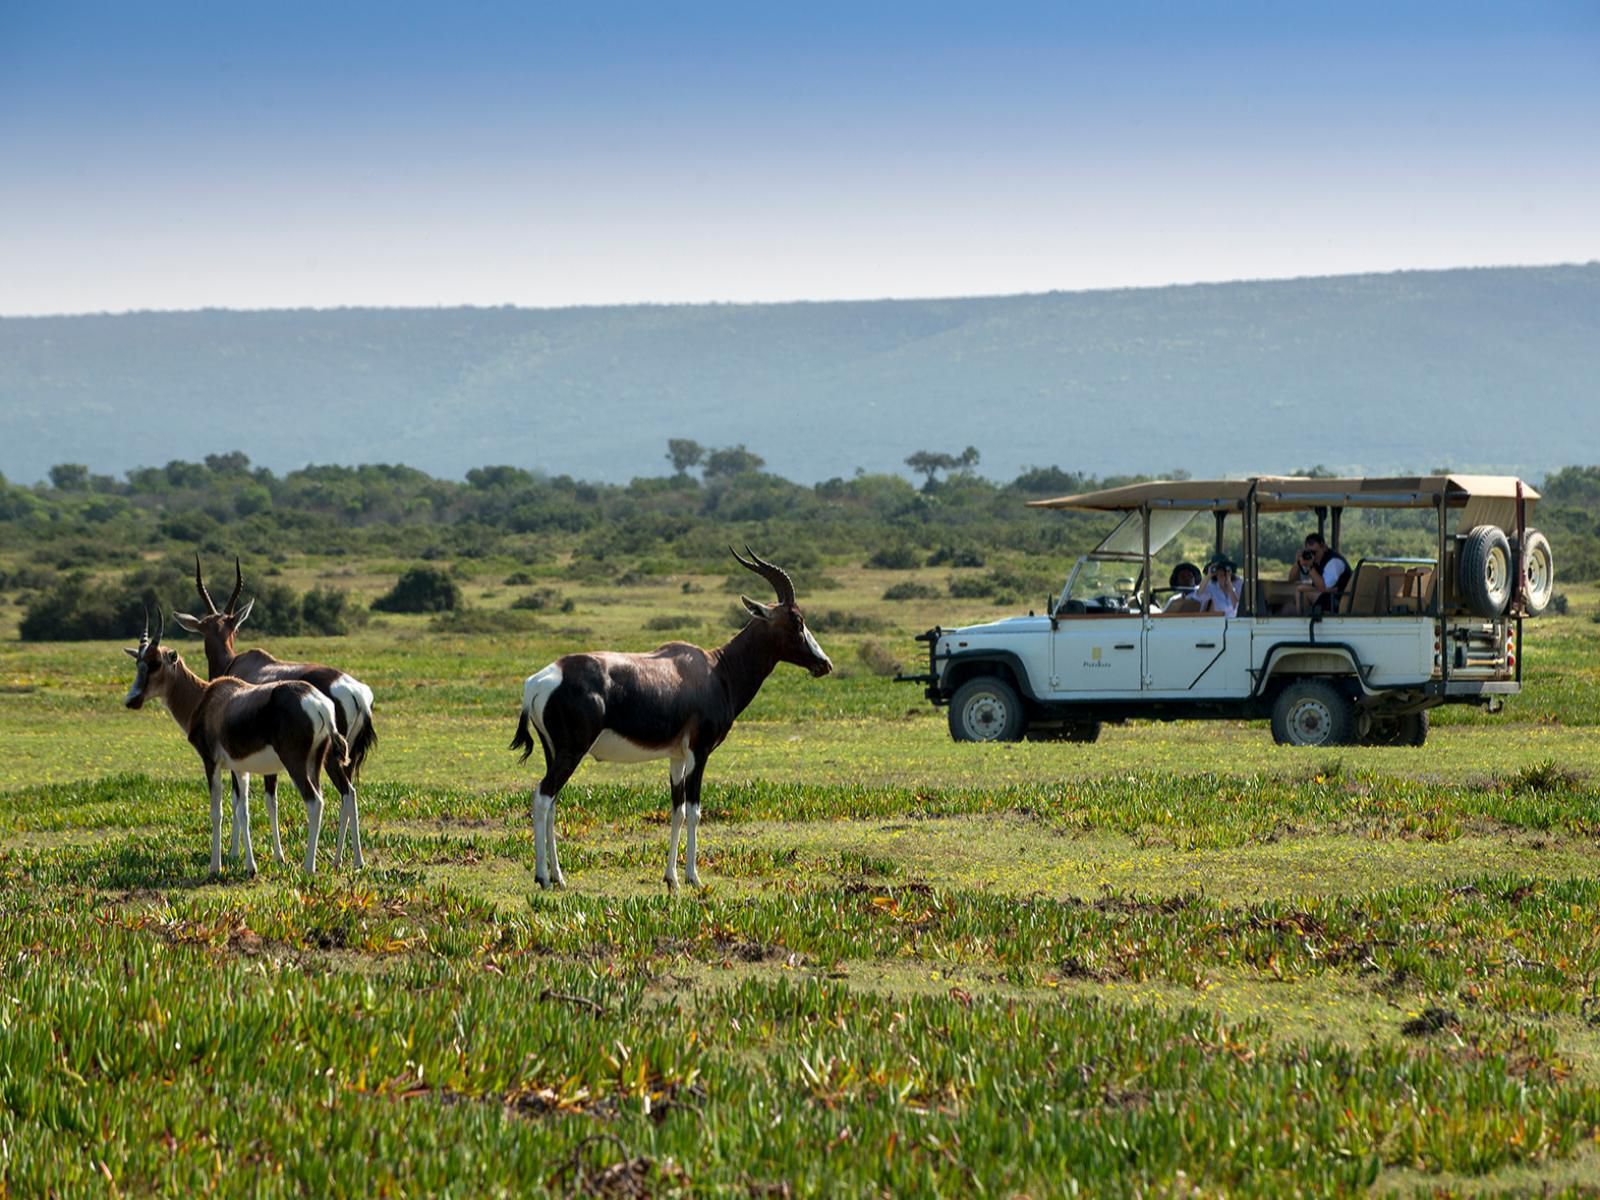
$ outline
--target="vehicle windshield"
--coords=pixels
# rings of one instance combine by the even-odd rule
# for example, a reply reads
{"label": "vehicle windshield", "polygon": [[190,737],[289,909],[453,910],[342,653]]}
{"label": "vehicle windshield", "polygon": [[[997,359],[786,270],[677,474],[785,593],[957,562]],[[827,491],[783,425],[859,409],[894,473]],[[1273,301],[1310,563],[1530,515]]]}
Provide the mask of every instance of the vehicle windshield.
{"label": "vehicle windshield", "polygon": [[1113,561],[1085,558],[1080,559],[1069,581],[1063,603],[1058,610],[1059,615],[1071,615],[1134,611],[1139,580],[1137,564],[1126,561]]}

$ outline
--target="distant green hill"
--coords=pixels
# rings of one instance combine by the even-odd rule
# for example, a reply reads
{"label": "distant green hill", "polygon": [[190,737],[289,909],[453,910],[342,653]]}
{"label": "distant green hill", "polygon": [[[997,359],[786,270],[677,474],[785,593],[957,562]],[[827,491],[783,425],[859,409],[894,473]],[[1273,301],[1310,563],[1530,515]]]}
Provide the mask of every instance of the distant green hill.
{"label": "distant green hill", "polygon": [[1025,465],[1055,464],[1096,474],[1187,469],[1196,474],[1284,470],[1316,463],[1366,472],[1447,465],[1528,472],[1593,458],[1600,435],[1600,264],[1551,268],[1479,269],[977,299],[565,309],[366,309],[183,313],[0,319],[0,472],[30,483],[56,462],[82,462],[103,473],[235,448],[279,471],[313,462],[404,462],[444,476],[496,462],[603,481],[661,472],[668,437],[750,446],[777,472],[801,481],[894,468],[913,450],[980,448],[983,474],[1007,479]]}

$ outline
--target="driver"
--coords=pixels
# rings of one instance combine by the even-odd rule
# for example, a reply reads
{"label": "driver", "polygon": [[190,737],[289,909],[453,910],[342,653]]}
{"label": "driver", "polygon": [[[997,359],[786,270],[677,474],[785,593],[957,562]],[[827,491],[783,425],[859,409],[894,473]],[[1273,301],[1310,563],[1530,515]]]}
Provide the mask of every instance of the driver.
{"label": "driver", "polygon": [[1162,612],[1172,611],[1180,605],[1187,607],[1187,602],[1196,599],[1196,591],[1202,583],[1202,573],[1199,567],[1190,562],[1181,562],[1174,568],[1169,577],[1169,586],[1173,589],[1172,594],[1163,606]]}
{"label": "driver", "polygon": [[1240,594],[1236,563],[1224,556],[1218,556],[1208,564],[1206,582],[1194,595],[1201,605],[1200,611],[1204,613],[1215,613],[1231,618],[1236,616]]}

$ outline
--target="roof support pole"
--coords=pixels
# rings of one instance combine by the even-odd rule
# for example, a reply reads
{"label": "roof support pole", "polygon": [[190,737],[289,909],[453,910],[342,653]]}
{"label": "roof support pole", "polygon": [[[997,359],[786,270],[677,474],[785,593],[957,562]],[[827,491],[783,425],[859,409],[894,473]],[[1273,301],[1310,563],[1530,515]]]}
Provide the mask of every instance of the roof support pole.
{"label": "roof support pole", "polygon": [[1150,506],[1148,502],[1141,507],[1143,529],[1142,552],[1143,557],[1142,586],[1138,599],[1142,613],[1148,614],[1150,605],[1152,577],[1151,579],[1151,567]]}
{"label": "roof support pole", "polygon": [[1336,505],[1332,510],[1332,528],[1330,545],[1335,552],[1340,552],[1341,531],[1343,508]]}
{"label": "roof support pole", "polygon": [[1218,510],[1213,514],[1215,523],[1214,555],[1220,557],[1224,550],[1224,527],[1226,516],[1226,510]]}

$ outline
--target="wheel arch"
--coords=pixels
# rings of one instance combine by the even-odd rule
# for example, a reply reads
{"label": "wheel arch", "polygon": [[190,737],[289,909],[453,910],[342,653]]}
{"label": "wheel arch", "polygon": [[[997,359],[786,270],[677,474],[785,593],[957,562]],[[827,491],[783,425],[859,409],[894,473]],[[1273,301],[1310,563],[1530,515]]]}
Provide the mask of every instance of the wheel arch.
{"label": "wheel arch", "polygon": [[947,702],[962,685],[971,679],[986,676],[994,676],[1003,680],[1013,688],[1029,707],[1039,704],[1039,698],[1032,687],[1025,667],[1020,657],[1015,652],[994,650],[970,652],[953,656],[948,660],[943,676],[941,688]]}
{"label": "wheel arch", "polygon": [[1257,682],[1255,692],[1258,697],[1270,700],[1292,681],[1309,676],[1346,679],[1357,693],[1365,691],[1359,659],[1349,647],[1333,642],[1275,646],[1262,666]]}

